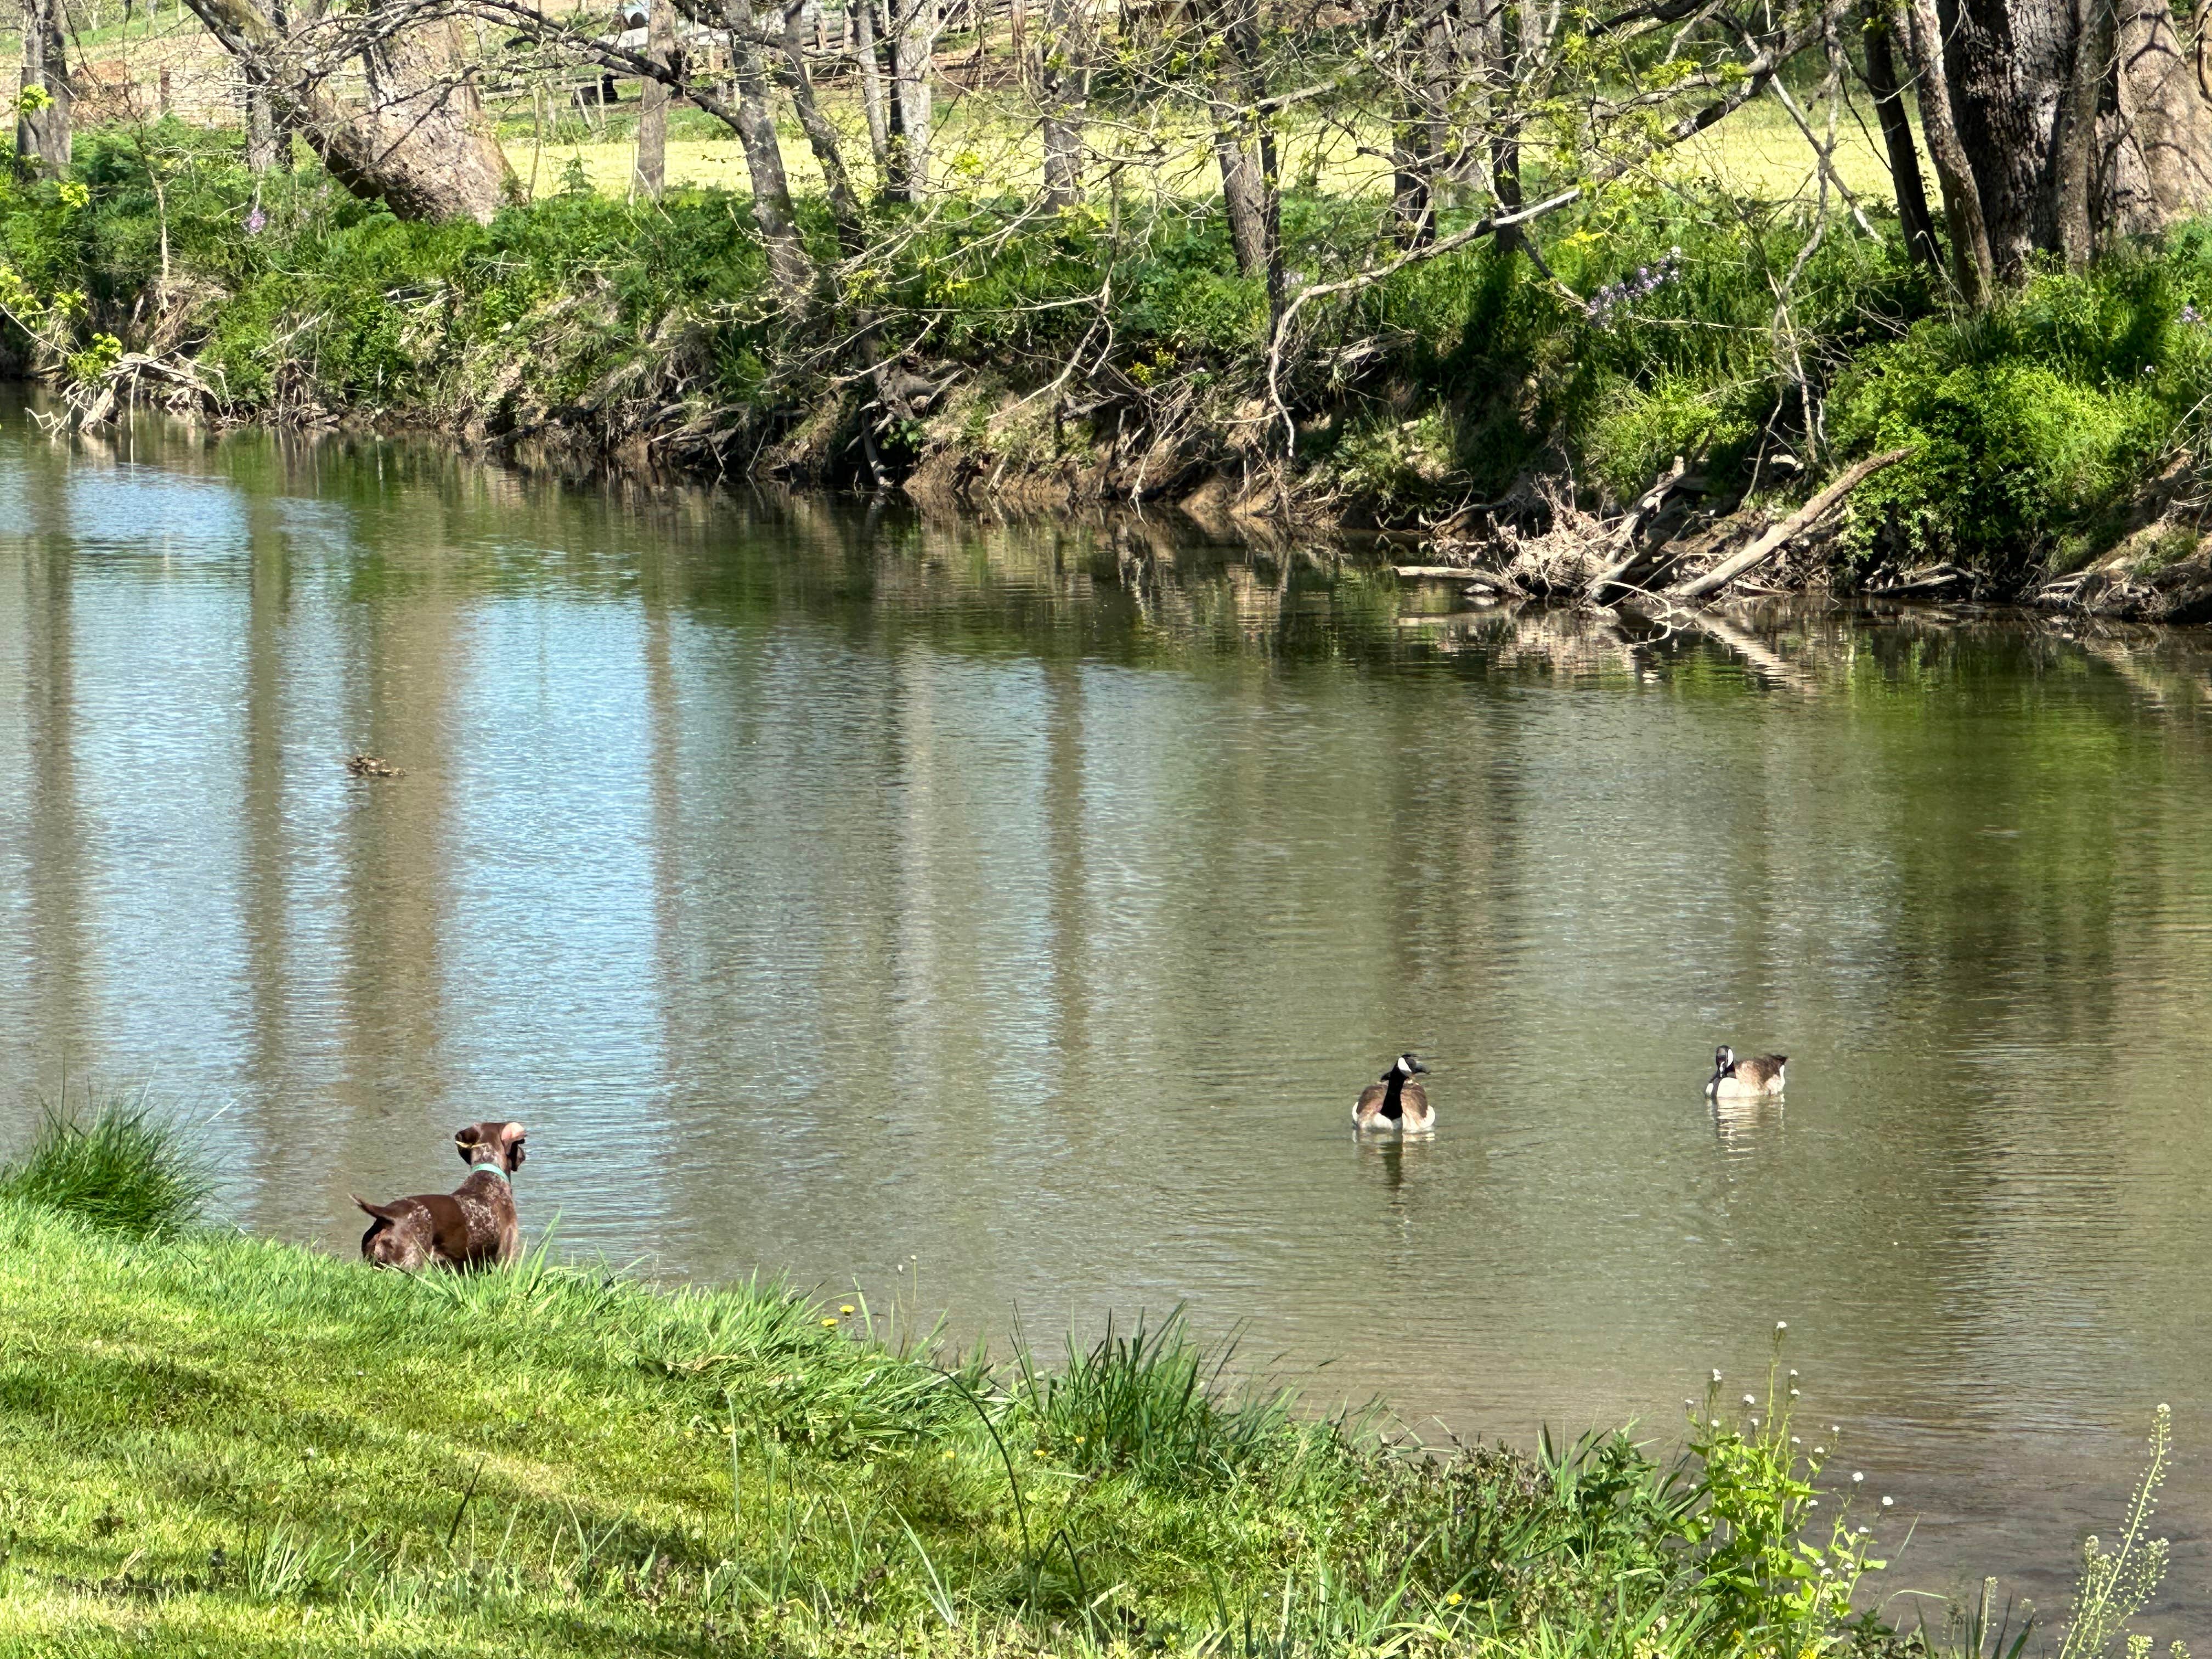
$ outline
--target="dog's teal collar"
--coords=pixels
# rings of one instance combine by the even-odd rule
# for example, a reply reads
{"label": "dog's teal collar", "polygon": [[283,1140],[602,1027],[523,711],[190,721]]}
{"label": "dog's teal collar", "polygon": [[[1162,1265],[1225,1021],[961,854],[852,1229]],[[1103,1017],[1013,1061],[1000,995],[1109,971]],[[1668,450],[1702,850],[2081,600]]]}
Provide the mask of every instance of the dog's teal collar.
{"label": "dog's teal collar", "polygon": [[511,1186],[511,1178],[507,1172],[495,1163],[481,1163],[471,1165],[470,1172],[471,1176],[477,1173],[491,1173]]}

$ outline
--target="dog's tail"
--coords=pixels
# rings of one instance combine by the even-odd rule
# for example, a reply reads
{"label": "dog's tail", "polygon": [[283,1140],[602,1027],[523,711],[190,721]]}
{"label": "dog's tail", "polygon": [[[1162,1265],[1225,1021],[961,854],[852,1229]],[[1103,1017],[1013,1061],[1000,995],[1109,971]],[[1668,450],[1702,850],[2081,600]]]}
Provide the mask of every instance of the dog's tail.
{"label": "dog's tail", "polygon": [[398,1222],[406,1212],[404,1201],[387,1204],[376,1204],[362,1199],[356,1195],[350,1195],[354,1203],[362,1211],[372,1217],[386,1222]]}

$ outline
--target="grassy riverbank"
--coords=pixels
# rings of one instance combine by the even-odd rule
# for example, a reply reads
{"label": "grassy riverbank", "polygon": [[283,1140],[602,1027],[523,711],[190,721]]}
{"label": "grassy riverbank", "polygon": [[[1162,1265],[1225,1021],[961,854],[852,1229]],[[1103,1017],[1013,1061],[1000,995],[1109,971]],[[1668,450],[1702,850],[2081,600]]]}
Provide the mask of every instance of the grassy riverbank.
{"label": "grassy riverbank", "polygon": [[1819,1469],[1790,1443],[1787,1397],[1714,1416],[1680,1460],[1661,1464],[1618,1434],[1528,1458],[1495,1448],[1413,1449],[1355,1421],[1299,1413],[1285,1395],[1243,1388],[1172,1320],[1043,1363],[945,1355],[856,1304],[823,1304],[774,1285],[673,1292],[536,1260],[511,1273],[412,1279],[191,1223],[189,1183],[147,1196],[132,1169],[161,1172],[170,1150],[128,1138],[52,1178],[0,1182],[0,1650],[21,1653],[420,1654],[1204,1652],[1207,1653],[1802,1654],[1892,1640],[1848,1607],[1880,1510],[1813,1509]]}
{"label": "grassy riverbank", "polygon": [[1701,1565],[1698,1517],[1717,1495],[1692,1469],[1662,1473],[1623,1440],[1595,1441],[1544,1466],[1492,1449],[1422,1462],[1343,1424],[1294,1419],[1281,1399],[1226,1392],[1174,1326],[1083,1356],[1054,1376],[936,1364],[870,1335],[866,1320],[767,1286],[678,1296],[544,1265],[468,1281],[410,1281],[279,1244],[210,1233],[135,1242],[11,1203],[0,1206],[0,1296],[9,1334],[0,1370],[0,1475],[9,1549],[0,1575],[0,1642],[14,1651],[276,1653],[976,1652],[1259,1646],[1268,1651],[1578,1650],[1624,1655],[1801,1647],[1833,1626],[1790,1577],[1737,1586]]}
{"label": "grassy riverbank", "polygon": [[[860,266],[841,268],[825,209],[803,200],[800,215],[833,290],[802,313],[769,281],[745,198],[714,188],[676,190],[659,205],[611,200],[582,171],[485,227],[404,224],[333,189],[313,167],[254,179],[231,137],[167,121],[81,137],[73,179],[0,187],[0,286],[18,356],[65,380],[112,376],[126,349],[191,370],[231,417],[428,422],[516,450],[590,461],[611,456],[836,485],[906,478],[1042,503],[1180,495],[1213,477],[1237,484],[1266,469],[1267,301],[1259,282],[1237,276],[1221,215],[1204,198],[1132,198],[1040,221],[1019,195],[945,197]],[[1914,451],[1856,494],[1828,571],[1845,584],[1936,559],[1956,561],[1998,596],[2085,563],[2142,524],[2154,482],[2200,446],[2212,392],[2212,235],[2190,228],[2079,276],[2047,272],[1981,317],[1960,319],[1883,220],[1829,224],[1813,247],[1803,202],[1764,202],[1688,177],[1547,221],[1544,268],[1477,245],[1306,312],[1283,385],[1298,416],[1293,489],[1315,516],[1401,524],[1569,476],[1590,504],[1631,501],[1679,454],[1694,463],[1710,506],[1790,500],[1852,458],[1893,447]],[[1386,234],[1378,198],[1307,188],[1285,194],[1283,233],[1293,283],[1328,281],[1358,264]],[[855,370],[853,343],[866,319],[897,365],[882,384]],[[174,397],[174,379],[149,373],[139,392]]]}

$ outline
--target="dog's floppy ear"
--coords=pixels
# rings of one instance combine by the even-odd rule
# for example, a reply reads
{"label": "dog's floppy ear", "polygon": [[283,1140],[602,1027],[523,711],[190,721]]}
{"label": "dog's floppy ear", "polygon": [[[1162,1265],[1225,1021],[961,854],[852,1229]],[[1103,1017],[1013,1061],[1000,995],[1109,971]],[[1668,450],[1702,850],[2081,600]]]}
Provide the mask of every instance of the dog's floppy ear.
{"label": "dog's floppy ear", "polygon": [[501,1141],[507,1150],[509,1169],[519,1168],[526,1160],[525,1145],[526,1133],[524,1126],[518,1122],[510,1121],[504,1124],[500,1133]]}
{"label": "dog's floppy ear", "polygon": [[472,1164],[471,1151],[483,1139],[478,1126],[471,1125],[462,1127],[455,1133],[454,1140],[459,1156],[465,1164]]}

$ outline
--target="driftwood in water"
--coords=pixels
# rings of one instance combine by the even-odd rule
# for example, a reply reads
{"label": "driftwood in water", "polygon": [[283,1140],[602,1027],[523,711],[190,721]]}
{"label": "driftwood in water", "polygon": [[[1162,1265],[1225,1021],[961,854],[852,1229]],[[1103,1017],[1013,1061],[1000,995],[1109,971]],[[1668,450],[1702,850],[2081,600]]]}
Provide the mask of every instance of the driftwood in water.
{"label": "driftwood in water", "polygon": [[1741,552],[1727,559],[1701,576],[1670,590],[1670,597],[1685,600],[1701,599],[1717,591],[1770,557],[1835,507],[1856,486],[1873,473],[1908,457],[1914,451],[1901,447],[1856,463],[1784,521],[1765,532]]}
{"label": "driftwood in water", "polygon": [[1702,492],[1704,481],[1686,477],[1686,459],[1676,456],[1670,469],[1659,477],[1613,532],[1616,545],[1624,550],[1589,583],[1583,596],[1592,603],[1605,604],[1614,589],[1639,587],[1662,568],[1668,556],[1664,546],[1656,549],[1639,544],[1638,536],[1658,515],[1675,491]]}
{"label": "driftwood in water", "polygon": [[1864,589],[1867,597],[1893,599],[1923,597],[1972,584],[1972,573],[1952,563],[1943,562],[1908,571],[1898,580],[1887,586]]}

